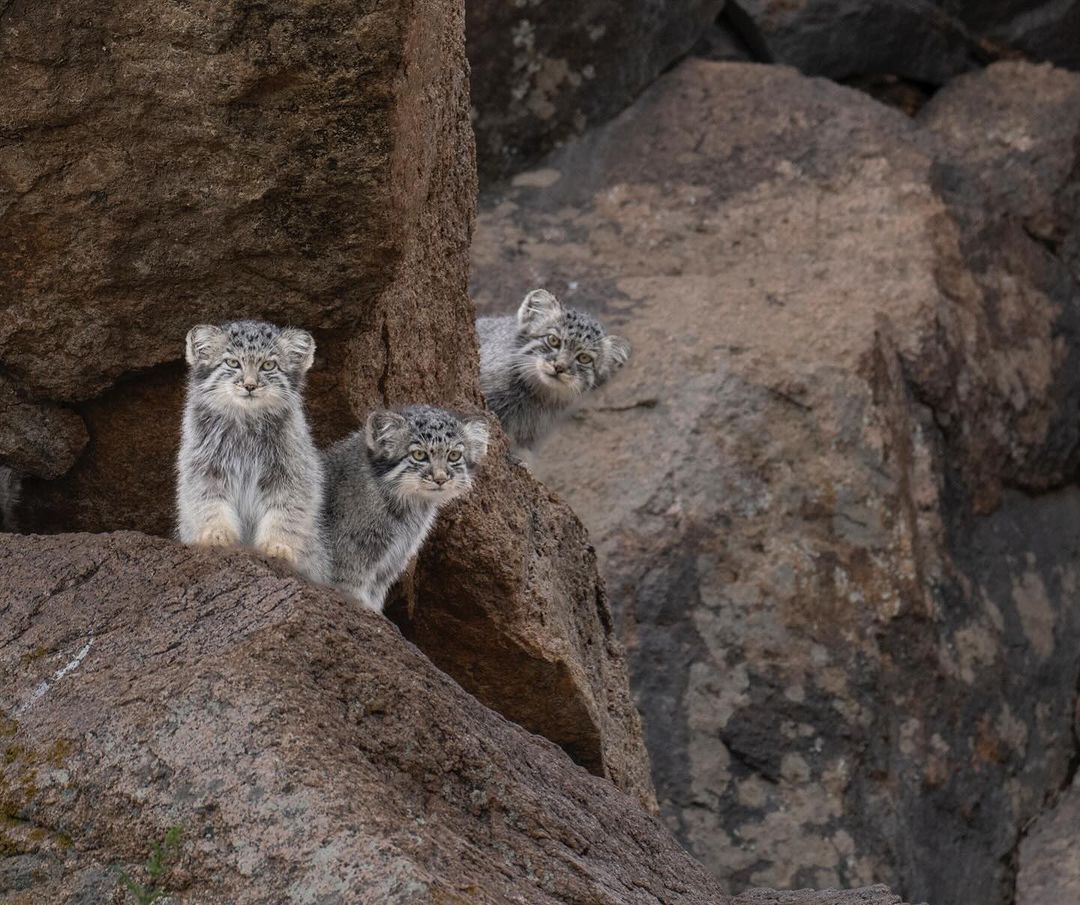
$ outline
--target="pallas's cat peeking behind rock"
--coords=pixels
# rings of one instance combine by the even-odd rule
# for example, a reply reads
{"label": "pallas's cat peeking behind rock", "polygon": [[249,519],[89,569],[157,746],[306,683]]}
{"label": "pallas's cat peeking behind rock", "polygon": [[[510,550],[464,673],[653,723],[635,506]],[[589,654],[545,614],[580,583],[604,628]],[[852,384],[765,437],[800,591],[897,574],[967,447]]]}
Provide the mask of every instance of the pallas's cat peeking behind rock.
{"label": "pallas's cat peeking behind rock", "polygon": [[481,416],[462,417],[436,407],[416,406],[399,411],[377,411],[370,414],[364,428],[334,445],[327,453],[326,516],[324,520],[333,584],[362,606],[381,613],[388,589],[402,574],[428,534],[442,505],[471,489],[475,470],[486,454],[489,428]]}
{"label": "pallas's cat peeking behind rock", "polygon": [[186,356],[190,369],[178,464],[178,535],[183,543],[216,546],[244,545],[285,560],[312,580],[321,581],[327,578],[327,563],[319,524],[323,490],[323,465],[310,434],[303,406],[304,380],[314,358],[315,342],[307,331],[248,321],[215,326],[197,325],[187,335]]}
{"label": "pallas's cat peeking behind rock", "polygon": [[600,323],[590,315],[564,306],[549,292],[538,288],[526,296],[515,316],[486,317],[476,320],[481,349],[481,387],[488,405],[496,414],[516,447],[526,449],[535,446],[551,428],[559,416],[569,410],[584,394],[606,382],[630,357],[630,345],[624,338],[608,334]]}

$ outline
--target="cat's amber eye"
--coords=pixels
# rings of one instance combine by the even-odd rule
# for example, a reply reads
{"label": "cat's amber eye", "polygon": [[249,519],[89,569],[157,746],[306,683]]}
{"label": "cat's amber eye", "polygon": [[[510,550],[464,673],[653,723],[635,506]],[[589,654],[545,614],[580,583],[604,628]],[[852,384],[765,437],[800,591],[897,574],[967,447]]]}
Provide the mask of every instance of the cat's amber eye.
{"label": "cat's amber eye", "polygon": [[549,346],[554,349],[558,349],[561,345],[561,339],[556,335],[552,334],[547,337],[546,340]]}
{"label": "cat's amber eye", "polygon": [[274,371],[277,367],[277,362],[273,360],[266,360],[261,365],[261,371]]}
{"label": "cat's amber eye", "polygon": [[226,365],[230,367],[235,369],[240,367],[240,363],[237,359],[233,358],[226,358],[225,361]]}
{"label": "cat's amber eye", "polygon": [[593,356],[586,353],[582,353],[577,356],[577,361],[582,364],[585,365],[591,364],[594,361]]}
{"label": "cat's amber eye", "polygon": [[457,450],[452,450],[448,455],[448,461],[455,463],[461,460],[462,456],[461,452]]}
{"label": "cat's amber eye", "polygon": [[427,453],[422,450],[417,449],[412,451],[411,456],[414,461],[421,462],[427,459]]}

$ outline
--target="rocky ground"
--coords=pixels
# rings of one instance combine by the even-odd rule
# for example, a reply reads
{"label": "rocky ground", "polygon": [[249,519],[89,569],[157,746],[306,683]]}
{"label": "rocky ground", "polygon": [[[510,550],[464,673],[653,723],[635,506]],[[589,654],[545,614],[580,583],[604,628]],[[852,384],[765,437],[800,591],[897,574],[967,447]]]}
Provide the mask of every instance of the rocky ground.
{"label": "rocky ground", "polygon": [[[679,847],[660,822],[614,786],[574,765],[560,748],[507,722],[475,700],[404,639],[392,624],[247,554],[197,551],[135,533],[9,538],[0,548],[0,598],[7,635],[0,650],[3,761],[0,766],[0,901],[11,904],[125,902],[118,871],[180,903],[361,902],[700,903],[704,905],[899,905],[883,887],[856,893],[753,894],[730,901],[714,878]],[[156,878],[142,863],[170,826],[181,830]]]}

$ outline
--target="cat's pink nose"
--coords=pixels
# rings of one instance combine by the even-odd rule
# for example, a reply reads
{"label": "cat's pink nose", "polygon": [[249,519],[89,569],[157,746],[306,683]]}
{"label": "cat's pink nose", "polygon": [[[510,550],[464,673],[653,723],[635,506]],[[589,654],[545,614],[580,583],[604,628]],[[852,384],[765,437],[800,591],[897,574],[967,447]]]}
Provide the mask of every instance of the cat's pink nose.
{"label": "cat's pink nose", "polygon": [[250,393],[254,391],[257,387],[259,385],[254,381],[245,380],[243,385],[246,390]]}

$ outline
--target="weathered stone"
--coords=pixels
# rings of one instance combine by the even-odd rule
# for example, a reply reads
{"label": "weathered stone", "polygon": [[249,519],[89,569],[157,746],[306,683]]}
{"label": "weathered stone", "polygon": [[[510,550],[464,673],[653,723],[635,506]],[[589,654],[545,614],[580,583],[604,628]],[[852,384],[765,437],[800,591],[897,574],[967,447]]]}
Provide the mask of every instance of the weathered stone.
{"label": "weathered stone", "polygon": [[307,6],[277,0],[254,7],[240,0],[173,5],[81,0],[63,9],[32,3],[7,4],[0,22],[0,311],[0,360],[5,374],[35,403],[70,403],[89,428],[91,447],[66,480],[49,486],[27,483],[22,523],[39,531],[133,527],[163,534],[171,525],[171,462],[175,453],[184,335],[192,324],[253,316],[311,328],[321,348],[311,382],[312,409],[322,437],[341,433],[372,401],[412,396],[476,403],[471,310],[464,288],[475,184],[461,7],[436,0],[383,3],[338,0]]}
{"label": "weathered stone", "polygon": [[[41,402],[28,429],[14,423],[1,396],[0,460],[38,478],[24,480],[19,526],[34,531],[136,529],[169,536],[174,528],[174,468],[184,384],[183,338],[191,324],[254,316],[312,329],[319,345],[308,392],[316,436],[324,445],[354,429],[373,405],[425,402],[465,408],[478,407],[476,343],[465,277],[477,186],[468,109],[463,7],[438,1],[295,4],[199,3],[178,7],[82,0],[59,16],[41,5],[17,3],[0,17],[0,320],[0,359],[21,394]],[[523,684],[491,683],[483,700],[556,741],[647,803],[653,801],[648,764],[618,645],[603,618],[603,595],[581,526],[563,530],[566,510],[514,470],[503,454],[490,457],[474,503],[454,516],[455,533],[443,532],[437,582],[455,583],[455,570],[511,561],[543,577],[520,583],[500,598],[453,597],[453,605],[500,616],[470,631],[468,652],[451,637],[424,635],[425,619],[439,619],[441,596],[421,587],[416,638],[455,677],[493,679],[508,664],[482,652],[513,648],[529,658],[533,677],[561,676],[559,701],[539,699]],[[532,514],[536,544],[518,532],[510,506]]]}
{"label": "weathered stone", "polygon": [[784,0],[737,0],[738,13],[729,17],[741,30],[744,39],[771,61],[794,65],[806,73],[841,78],[864,74],[887,73],[939,85],[956,75],[998,59],[1020,56],[1080,69],[1080,2],[1040,2],[1034,10],[1030,0],[971,0],[910,3],[905,0],[809,0],[795,4]]}
{"label": "weathered stone", "polygon": [[1071,722],[1080,658],[1080,616],[1072,602],[1080,582],[1080,494],[1070,485],[1080,459],[1078,285],[1065,249],[1077,212],[1064,204],[1080,175],[1080,75],[1024,64],[1001,64],[948,85],[915,121],[862,95],[779,67],[690,61],[665,77],[619,118],[542,162],[544,189],[530,177],[485,201],[474,249],[474,292],[483,311],[510,310],[527,289],[540,284],[602,314],[635,344],[634,359],[542,449],[535,471],[573,504],[597,545],[643,715],[662,811],[681,839],[731,888],[889,882],[913,898],[956,905],[1007,905],[1012,890],[1014,850],[1023,828],[1067,777],[1075,750]]}
{"label": "weathered stone", "polygon": [[[495,716],[434,667],[380,617],[359,611],[331,592],[314,588],[268,563],[244,554],[198,551],[137,534],[8,537],[0,547],[0,811],[0,896],[10,905],[120,901],[118,869],[147,884],[143,862],[172,826],[182,831],[158,885],[175,903],[366,902],[694,903],[728,905],[716,882],[677,845],[663,826],[607,782],[578,769],[558,748]],[[764,894],[741,901],[801,905],[895,905],[887,889],[853,894]]]}
{"label": "weathered stone", "polygon": [[517,723],[557,743],[590,772],[607,777],[655,811],[656,803],[639,715],[631,699],[623,650],[616,637],[604,587],[597,577],[596,555],[582,524],[569,508],[518,466],[488,469],[473,494],[442,517],[416,568],[411,586],[387,611],[407,636],[481,701]]}
{"label": "weathered stone", "polygon": [[1028,831],[1020,847],[1015,905],[1072,905],[1080,900],[1080,847],[1076,846],[1080,834],[1080,787],[1075,784],[1065,791],[1053,809],[1041,817]]}
{"label": "weathered stone", "polygon": [[88,437],[83,421],[73,412],[54,405],[38,405],[22,399],[12,382],[0,376],[0,466],[9,466],[24,474],[30,474],[46,478],[55,478],[65,474],[85,447]]}
{"label": "weathered stone", "polygon": [[659,4],[653,0],[589,0],[571,5],[512,0],[466,0],[468,54],[472,69],[472,98],[481,176],[493,179],[518,171],[569,136],[601,122],[623,109],[672,62],[688,52],[717,16],[724,0],[676,0]]}
{"label": "weathered stone", "polygon": [[886,887],[876,886],[871,888],[845,891],[830,890],[818,891],[807,890],[780,892],[764,889],[748,891],[732,900],[732,905],[801,905],[901,905],[899,897],[890,894]]}

